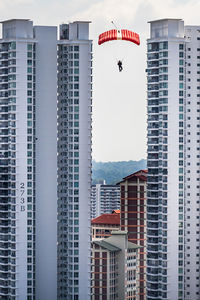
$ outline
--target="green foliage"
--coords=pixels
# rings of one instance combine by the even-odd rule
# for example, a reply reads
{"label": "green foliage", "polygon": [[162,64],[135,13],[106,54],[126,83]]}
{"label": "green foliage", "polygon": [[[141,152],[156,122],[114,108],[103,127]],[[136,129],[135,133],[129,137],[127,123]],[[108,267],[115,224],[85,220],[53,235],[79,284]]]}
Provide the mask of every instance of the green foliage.
{"label": "green foliage", "polygon": [[147,168],[145,159],[141,159],[143,160],[135,161],[129,161],[109,162],[99,162],[93,161],[92,166],[92,178],[93,184],[95,184],[102,180],[106,180],[106,184],[115,184],[120,181],[125,177],[133,173],[142,169],[146,169]]}

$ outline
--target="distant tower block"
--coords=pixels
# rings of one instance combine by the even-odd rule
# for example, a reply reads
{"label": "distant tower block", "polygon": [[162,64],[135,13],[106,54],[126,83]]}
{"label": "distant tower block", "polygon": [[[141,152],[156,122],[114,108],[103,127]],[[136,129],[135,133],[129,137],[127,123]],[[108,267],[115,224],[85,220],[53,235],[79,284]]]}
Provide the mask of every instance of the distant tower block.
{"label": "distant tower block", "polygon": [[120,208],[120,187],[116,185],[96,184],[97,185],[92,185],[91,198],[91,217],[92,219],[104,214],[112,213],[112,211]]}
{"label": "distant tower block", "polygon": [[121,214],[120,216],[121,230],[124,230],[128,232],[128,240],[142,247],[138,250],[139,254],[139,275],[137,279],[137,299],[142,300],[146,299],[146,200],[147,170],[141,170],[126,177],[120,182],[121,194]]}

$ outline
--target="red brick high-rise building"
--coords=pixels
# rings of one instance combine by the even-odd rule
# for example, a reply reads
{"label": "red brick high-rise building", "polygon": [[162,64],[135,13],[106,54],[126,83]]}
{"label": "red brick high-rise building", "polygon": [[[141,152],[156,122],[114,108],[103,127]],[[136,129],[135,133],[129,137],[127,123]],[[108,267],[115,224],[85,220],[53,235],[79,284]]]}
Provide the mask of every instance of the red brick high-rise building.
{"label": "red brick high-rise building", "polygon": [[140,246],[139,253],[139,271],[138,284],[137,299],[142,300],[146,300],[146,277],[145,273],[146,263],[146,192],[147,174],[147,170],[141,170],[126,177],[119,183],[121,188],[121,211],[120,220],[121,230],[128,231],[128,240]]}

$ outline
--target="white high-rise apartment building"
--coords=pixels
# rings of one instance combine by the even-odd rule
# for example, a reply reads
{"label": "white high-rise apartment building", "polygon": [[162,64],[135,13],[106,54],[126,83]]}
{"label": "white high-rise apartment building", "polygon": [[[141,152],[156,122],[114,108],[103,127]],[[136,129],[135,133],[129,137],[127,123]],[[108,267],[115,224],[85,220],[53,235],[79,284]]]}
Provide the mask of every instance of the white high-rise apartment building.
{"label": "white high-rise apartment building", "polygon": [[60,40],[57,42],[57,27],[41,26],[33,26],[33,22],[26,19],[15,19],[2,22],[2,38],[0,42],[0,298],[24,300],[90,299],[90,196],[91,174],[91,126],[92,72],[92,43],[89,39],[89,22],[77,22],[60,25]]}
{"label": "white high-rise apartment building", "polygon": [[68,24],[62,24],[60,27],[60,40],[58,43],[58,299],[63,300],[90,300],[90,204],[91,182],[91,118],[92,84],[92,42],[89,38],[89,22],[76,22]]}
{"label": "white high-rise apartment building", "polygon": [[2,22],[2,38],[0,42],[0,299],[17,299],[21,300],[46,299],[56,300],[56,276],[56,254],[57,195],[57,149],[56,145],[57,135],[57,114],[56,110],[57,104],[57,38],[56,27],[33,26],[32,21],[15,19]]}
{"label": "white high-rise apartment building", "polygon": [[200,294],[200,26],[184,26],[183,20],[177,19],[164,19],[150,22],[150,38],[147,42],[148,46],[148,65],[147,69],[148,87],[148,177],[147,210],[147,299],[190,300],[200,300]]}
{"label": "white high-rise apartment building", "polygon": [[112,213],[113,210],[117,210],[120,209],[120,187],[121,186],[117,185],[95,184],[97,185],[92,185],[91,196],[91,217],[92,219],[97,217],[101,215],[102,214],[108,214]]}

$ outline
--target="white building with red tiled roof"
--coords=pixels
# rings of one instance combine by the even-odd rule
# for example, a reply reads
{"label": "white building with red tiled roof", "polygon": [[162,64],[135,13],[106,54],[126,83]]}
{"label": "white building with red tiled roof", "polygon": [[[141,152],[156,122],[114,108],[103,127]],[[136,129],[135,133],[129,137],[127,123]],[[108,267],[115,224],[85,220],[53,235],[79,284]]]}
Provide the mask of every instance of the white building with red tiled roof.
{"label": "white building with red tiled roof", "polygon": [[120,212],[118,209],[119,212],[114,212],[111,214],[104,214],[96,218],[95,218],[91,221],[92,233],[92,240],[95,240],[105,238],[111,236],[111,231],[115,231],[120,229]]}

